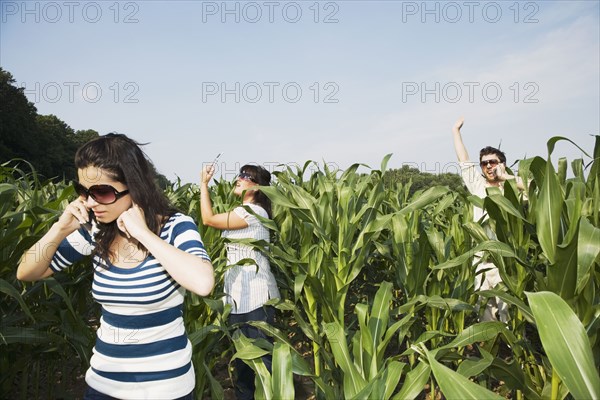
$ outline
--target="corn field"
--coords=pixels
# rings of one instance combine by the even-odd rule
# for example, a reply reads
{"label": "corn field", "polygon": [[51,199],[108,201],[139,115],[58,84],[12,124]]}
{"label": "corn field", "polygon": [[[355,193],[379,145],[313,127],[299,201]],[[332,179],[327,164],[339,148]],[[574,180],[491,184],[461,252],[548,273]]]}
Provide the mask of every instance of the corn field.
{"label": "corn field", "polygon": [[[202,237],[215,267],[218,283],[212,295],[204,298],[188,293],[183,316],[193,345],[197,398],[224,399],[233,359],[242,359],[256,371],[256,398],[265,399],[551,399],[600,399],[600,136],[596,136],[594,151],[581,149],[585,159],[552,161],[554,146],[562,137],[549,139],[547,156],[520,160],[517,170],[527,189],[521,194],[513,182],[481,199],[436,186],[410,194],[410,185],[385,186],[383,177],[390,155],[384,157],[380,169],[358,174],[359,164],[340,172],[308,161],[302,168],[287,168],[274,174],[276,183],[263,190],[273,202],[273,220],[261,219],[273,234],[266,251],[283,297],[268,302],[278,310],[275,324],[254,323],[274,340],[250,341],[226,322],[230,309],[222,304],[222,276],[227,267],[225,241],[218,231],[201,225],[198,186],[176,183],[166,193],[174,205],[197,220]],[[91,269],[86,259],[62,273],[35,283],[21,283],[14,277],[20,256],[42,236],[75,193],[68,183],[40,182],[34,171],[12,162],[3,164],[0,170],[0,291],[2,318],[0,325],[1,397],[19,399],[82,397],[73,387],[88,367],[99,310],[90,297]],[[475,291],[475,253],[497,265],[504,284],[492,290]],[[509,322],[480,322],[478,304],[496,296],[509,305]],[[235,203],[231,182],[220,181],[211,188],[214,212],[229,211]],[[485,221],[473,222],[472,204],[482,207],[490,217]],[[274,365],[269,373],[260,356],[271,352]],[[245,241],[263,250],[267,243]],[[490,227],[497,239],[490,239],[484,230]]]}

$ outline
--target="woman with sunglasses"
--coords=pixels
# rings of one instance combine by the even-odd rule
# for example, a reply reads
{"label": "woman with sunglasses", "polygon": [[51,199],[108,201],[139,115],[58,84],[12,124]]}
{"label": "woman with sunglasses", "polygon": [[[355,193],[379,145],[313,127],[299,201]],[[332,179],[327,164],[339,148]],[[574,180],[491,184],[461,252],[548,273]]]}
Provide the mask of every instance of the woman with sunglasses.
{"label": "woman with sunglasses", "polygon": [[174,399],[192,399],[195,382],[194,369],[191,362],[192,348],[185,331],[182,316],[182,306],[186,289],[203,296],[208,295],[214,286],[213,268],[199,235],[197,227],[191,218],[174,210],[156,183],[154,169],[137,142],[121,134],[109,134],[88,142],[78,149],[75,160],[79,180],[74,184],[79,197],[71,202],[46,234],[23,257],[17,271],[17,278],[26,281],[40,280],[64,269],[91,253],[94,270],[92,296],[103,308],[90,367],[86,374],[87,388],[84,399]]}
{"label": "woman with sunglasses", "polygon": [[[201,214],[203,224],[223,231],[222,237],[233,240],[226,245],[229,268],[225,271],[224,280],[225,303],[232,307],[229,317],[229,325],[240,324],[240,330],[246,337],[254,339],[259,338],[269,339],[259,329],[248,324],[251,321],[266,321],[273,325],[274,311],[272,307],[264,307],[264,303],[271,298],[279,298],[280,294],[268,260],[262,253],[251,246],[235,242],[236,239],[251,239],[269,242],[269,231],[254,214],[264,218],[271,218],[271,204],[269,198],[259,190],[259,186],[270,186],[271,173],[259,166],[243,165],[235,182],[234,194],[242,198],[243,204],[226,213],[213,214],[208,185],[215,171],[214,164],[203,166],[201,180]],[[235,386],[237,399],[254,399],[254,371],[242,361],[236,358],[237,379]],[[263,361],[268,370],[271,371],[271,356],[263,356]],[[241,260],[251,258],[257,264],[238,264]]]}
{"label": "woman with sunglasses", "polygon": [[[506,170],[506,155],[498,149],[488,146],[481,149],[479,156],[479,165],[482,173],[477,172],[476,164],[470,161],[469,155],[463,142],[460,130],[464,123],[464,118],[460,117],[452,128],[455,149],[459,163],[462,178],[465,185],[471,194],[484,199],[487,195],[487,188],[496,187],[502,190],[506,180],[514,180],[515,176],[508,174]],[[482,254],[477,254],[474,258],[474,264],[478,264],[475,273],[475,290],[485,290],[492,289],[502,281],[497,267],[493,264],[481,260]],[[498,319],[496,312],[502,322],[508,322],[508,313],[507,306],[499,297],[488,300],[481,321],[494,321]],[[482,223],[489,238],[494,239],[495,235],[486,222],[487,216],[482,208],[474,207],[473,211],[474,221]],[[517,177],[516,185],[519,190],[524,190],[521,180]]]}

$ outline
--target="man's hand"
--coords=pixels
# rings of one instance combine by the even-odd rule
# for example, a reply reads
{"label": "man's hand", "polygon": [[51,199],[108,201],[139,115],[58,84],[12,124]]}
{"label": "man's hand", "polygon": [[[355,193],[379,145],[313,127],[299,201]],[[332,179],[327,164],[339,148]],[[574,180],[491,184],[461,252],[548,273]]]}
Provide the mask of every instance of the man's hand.
{"label": "man's hand", "polygon": [[494,174],[496,178],[497,181],[503,182],[507,180],[507,179],[514,178],[511,174],[510,176],[506,171],[506,168],[504,163],[499,163],[494,169]]}

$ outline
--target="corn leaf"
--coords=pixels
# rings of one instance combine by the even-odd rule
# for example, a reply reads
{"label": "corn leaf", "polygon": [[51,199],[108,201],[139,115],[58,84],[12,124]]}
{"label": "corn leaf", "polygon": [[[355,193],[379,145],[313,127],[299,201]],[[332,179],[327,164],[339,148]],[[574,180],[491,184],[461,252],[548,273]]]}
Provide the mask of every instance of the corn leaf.
{"label": "corn leaf", "polygon": [[530,293],[526,294],[533,312],[542,344],[552,365],[561,379],[575,399],[600,399],[600,378],[595,367],[591,345],[583,325],[568,304],[555,293],[547,292]]}

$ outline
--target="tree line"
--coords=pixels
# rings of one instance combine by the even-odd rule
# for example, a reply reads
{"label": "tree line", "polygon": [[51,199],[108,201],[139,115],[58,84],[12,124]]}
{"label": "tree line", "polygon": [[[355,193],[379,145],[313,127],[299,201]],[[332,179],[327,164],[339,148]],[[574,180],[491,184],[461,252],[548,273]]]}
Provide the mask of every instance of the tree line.
{"label": "tree line", "polygon": [[98,136],[98,132],[92,129],[75,131],[67,124],[54,115],[39,115],[34,104],[27,99],[24,93],[24,88],[20,88],[15,85],[15,80],[10,72],[0,68],[0,159],[3,163],[13,159],[22,159],[30,163],[40,175],[47,179],[58,180],[71,180],[76,178],[76,172],[73,163],[74,154],[79,146],[89,140]]}
{"label": "tree line", "polygon": [[[14,159],[17,164],[21,160],[28,162],[39,175],[45,179],[56,181],[70,181],[77,178],[77,173],[73,162],[76,151],[84,143],[100,135],[94,129],[74,130],[66,123],[54,115],[40,115],[33,103],[28,100],[24,93],[24,88],[17,87],[12,74],[0,67],[0,163],[4,163]],[[158,183],[164,189],[171,184],[165,176],[156,172]]]}

